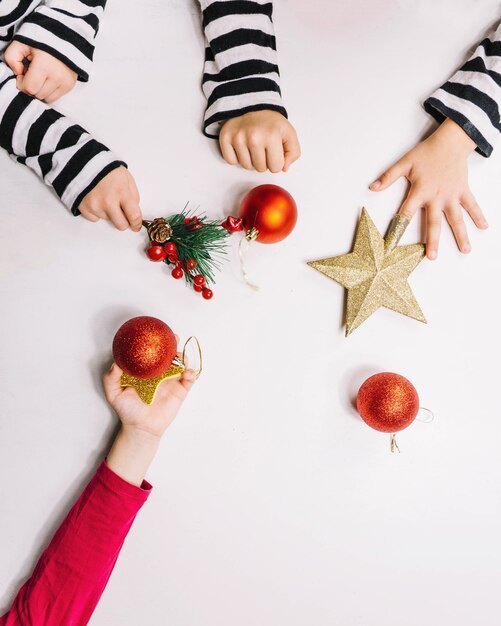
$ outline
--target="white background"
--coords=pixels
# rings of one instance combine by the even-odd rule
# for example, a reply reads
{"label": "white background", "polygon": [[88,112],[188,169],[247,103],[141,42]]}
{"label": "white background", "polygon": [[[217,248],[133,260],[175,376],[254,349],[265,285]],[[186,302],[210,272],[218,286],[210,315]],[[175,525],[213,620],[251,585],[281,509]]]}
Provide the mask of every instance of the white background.
{"label": "white background", "polygon": [[[360,208],[365,204],[383,232],[405,193],[404,182],[376,197],[366,186],[388,165],[435,126],[419,103],[448,77],[501,14],[499,0],[281,1],[275,12],[285,104],[302,140],[303,156],[287,175],[260,175],[225,165],[215,143],[200,134],[204,101],[200,89],[203,49],[197,6],[186,0],[111,1],[100,31],[92,82],[75,90],[60,107],[126,159],[139,185],[145,217],[167,216],[190,201],[216,219],[236,210],[242,194],[256,184],[276,181],[294,194],[301,212],[296,230],[285,242],[274,246],[254,245],[248,267],[262,289],[254,294],[239,279],[236,236],[211,302],[206,302],[144,257],[146,234],[118,233],[105,223],[93,224],[71,216],[29,171],[0,153],[0,287],[1,291],[0,364],[0,606],[6,609],[38,555],[109,446],[117,422],[103,398],[99,375],[109,365],[111,340],[119,324],[135,314],[149,314],[166,320],[183,338],[196,333],[203,344],[206,370],[170,431],[148,477],[156,488],[132,529],[107,590],[91,622],[95,626],[283,626],[397,626],[499,624],[497,599],[501,582],[500,420],[499,395],[501,229],[499,172],[501,151],[486,159],[474,154],[470,167],[471,186],[492,227],[485,233],[470,229],[473,252],[461,257],[445,226],[438,262],[422,262],[409,281],[430,323],[425,325],[382,309],[347,339],[343,336],[343,288],[308,267],[304,261],[349,251]],[[390,455],[387,436],[368,429],[351,407],[355,392],[366,376],[385,369],[407,375],[436,416],[432,424],[417,422],[399,436],[401,455]],[[421,221],[414,220],[402,243],[421,241]]]}

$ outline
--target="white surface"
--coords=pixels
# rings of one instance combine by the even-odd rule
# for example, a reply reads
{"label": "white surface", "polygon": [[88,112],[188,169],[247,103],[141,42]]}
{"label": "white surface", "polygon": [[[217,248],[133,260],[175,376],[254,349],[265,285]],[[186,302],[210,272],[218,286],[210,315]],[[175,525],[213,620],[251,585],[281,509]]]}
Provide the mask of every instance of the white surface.
{"label": "white surface", "polygon": [[[241,194],[255,184],[272,181],[286,186],[297,199],[301,214],[295,233],[279,246],[254,246],[248,267],[263,289],[256,295],[240,282],[235,237],[230,262],[219,276],[213,301],[205,302],[143,257],[143,236],[71,217],[29,171],[0,154],[1,389],[0,446],[0,605],[5,609],[49,537],[106,450],[116,423],[102,397],[99,374],[109,364],[111,339],[119,324],[135,314],[150,314],[167,320],[183,338],[197,333],[203,345],[206,369],[184,410],[170,430],[149,476],[156,489],[133,527],[108,588],[91,622],[95,626],[167,625],[172,626],[397,626],[499,624],[497,599],[501,580],[500,522],[499,295],[501,220],[499,209],[501,151],[489,159],[471,158],[471,185],[492,227],[484,234],[469,228],[474,252],[462,258],[445,227],[437,263],[424,262],[411,277],[411,285],[429,321],[427,326],[382,310],[346,340],[342,330],[343,289],[306,266],[304,261],[349,250],[359,210],[365,203],[379,228],[384,231],[405,190],[403,182],[378,197],[365,190],[374,177],[433,125],[418,103],[450,74],[501,13],[500,1],[282,1],[276,11],[283,89],[290,115],[300,134],[304,155],[286,176],[258,175],[224,165],[214,144],[199,132],[204,104],[200,89],[203,47],[195,4],[182,0],[133,2],[111,2],[100,33],[93,79],[67,98],[61,107],[127,159],[140,187],[145,216],[169,215],[190,200],[216,218],[235,210]],[[368,429],[350,407],[353,393],[368,374],[383,370],[398,371],[411,379],[437,419],[430,425],[418,422],[399,436],[402,455],[389,455],[387,436]],[[420,240],[420,221],[414,221],[403,242]]]}

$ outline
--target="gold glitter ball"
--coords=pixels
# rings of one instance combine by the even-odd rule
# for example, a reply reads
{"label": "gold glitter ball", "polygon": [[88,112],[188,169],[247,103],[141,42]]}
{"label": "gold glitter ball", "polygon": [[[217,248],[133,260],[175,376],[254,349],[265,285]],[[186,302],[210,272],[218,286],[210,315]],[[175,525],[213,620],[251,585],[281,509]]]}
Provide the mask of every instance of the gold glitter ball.
{"label": "gold glitter ball", "polygon": [[407,281],[408,277],[425,256],[425,244],[416,244],[401,246],[396,246],[408,223],[407,218],[396,215],[385,238],[381,235],[372,221],[367,211],[363,208],[358,224],[354,246],[351,253],[309,262],[310,266],[342,285],[348,290],[346,309],[346,337],[350,334],[368,318],[382,306],[426,324],[426,320],[417,302]]}

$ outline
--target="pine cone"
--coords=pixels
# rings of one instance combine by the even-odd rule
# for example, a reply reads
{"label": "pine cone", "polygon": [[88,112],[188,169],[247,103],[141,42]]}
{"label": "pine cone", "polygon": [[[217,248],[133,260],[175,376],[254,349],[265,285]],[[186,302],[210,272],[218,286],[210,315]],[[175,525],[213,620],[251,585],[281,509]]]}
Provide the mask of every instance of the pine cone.
{"label": "pine cone", "polygon": [[168,222],[163,218],[157,218],[148,224],[147,228],[148,234],[151,240],[157,242],[161,244],[165,243],[171,237],[172,233],[172,228]]}

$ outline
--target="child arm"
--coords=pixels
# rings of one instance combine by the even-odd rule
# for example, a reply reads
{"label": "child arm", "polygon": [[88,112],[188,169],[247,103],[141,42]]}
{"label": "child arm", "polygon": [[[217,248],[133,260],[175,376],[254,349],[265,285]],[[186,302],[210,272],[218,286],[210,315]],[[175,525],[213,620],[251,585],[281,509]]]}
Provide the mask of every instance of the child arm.
{"label": "child arm", "polygon": [[501,129],[500,119],[501,99],[501,23],[495,30],[482,40],[468,61],[446,82],[429,97],[424,103],[425,110],[441,123],[448,118],[454,121],[475,143],[477,152],[486,157],[490,156]]}
{"label": "child arm", "polygon": [[501,83],[501,24],[488,37],[481,42],[469,60],[445,83],[424,102],[425,110],[440,122],[438,129],[429,137],[414,147],[381,175],[369,188],[374,191],[383,191],[403,175],[410,183],[410,188],[399,212],[410,218],[422,207],[426,212],[426,231],[427,257],[434,260],[437,256],[443,213],[452,230],[459,248],[462,253],[469,253],[471,248],[463,213],[468,213],[474,224],[480,229],[488,228],[487,221],[469,186],[467,161],[470,154],[475,150],[485,157],[490,156],[500,131]]}
{"label": "child arm", "polygon": [[287,119],[287,113],[282,101],[274,28],[272,18],[273,5],[271,1],[261,0],[246,0],[241,2],[201,0],[202,18],[206,44],[204,71],[202,85],[207,101],[203,127],[207,137],[219,138],[223,156],[230,165],[238,163],[247,169],[279,171],[285,169],[300,156],[299,143],[294,129]]}
{"label": "child arm", "polygon": [[77,74],[80,81],[87,82],[94,52],[94,43],[99,27],[99,22],[104,10],[106,0],[94,0],[85,2],[80,0],[47,0],[42,4],[38,5],[33,12],[26,17],[15,34],[14,39],[26,45],[46,52],[58,59]]}
{"label": "child arm", "polygon": [[162,436],[177,414],[195,380],[194,372],[188,369],[181,379],[165,381],[159,388],[154,403],[145,405],[132,388],[120,388],[121,370],[114,364],[104,377],[106,399],[115,410],[121,422],[121,428],[107,457],[70,511],[39,560],[31,576],[18,593],[8,613],[0,618],[0,626],[86,626],[104,590],[115,565],[125,539],[138,512],[148,497],[152,486],[143,479],[156,453]]}
{"label": "child arm", "polygon": [[42,102],[17,90],[13,74],[6,64],[0,62],[0,144],[14,159],[32,169],[59,197],[65,206],[75,215],[79,215],[82,207],[83,215],[95,220],[95,216],[110,219],[116,227],[122,229],[130,224],[137,231],[140,227],[141,217],[135,185],[128,185],[128,179],[118,192],[107,189],[105,195],[119,198],[113,206],[104,198],[97,198],[102,204],[100,213],[97,209],[91,214],[93,196],[97,196],[109,178],[110,173],[121,168],[125,179],[131,178],[124,166],[124,162],[119,159],[104,145],[96,140],[81,127]]}

